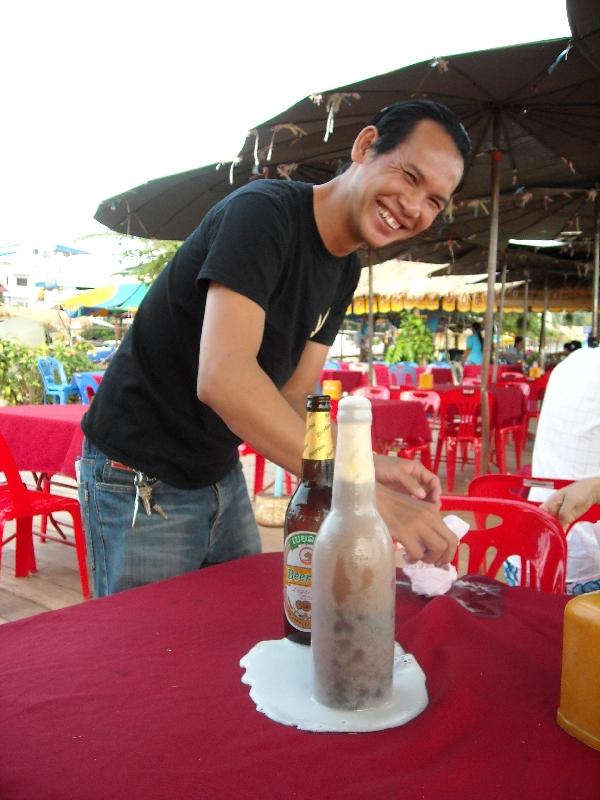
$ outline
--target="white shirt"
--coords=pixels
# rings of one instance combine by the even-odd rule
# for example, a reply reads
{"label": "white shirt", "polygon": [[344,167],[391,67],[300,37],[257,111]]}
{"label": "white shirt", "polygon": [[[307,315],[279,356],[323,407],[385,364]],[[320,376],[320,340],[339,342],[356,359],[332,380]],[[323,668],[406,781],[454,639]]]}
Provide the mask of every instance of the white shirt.
{"label": "white shirt", "polygon": [[[582,348],[571,353],[552,371],[546,390],[538,423],[534,445],[532,465],[532,474],[536,477],[576,479],[600,475],[600,348]],[[568,547],[567,582],[580,582],[600,578],[600,524],[580,523],[571,528],[567,537]]]}

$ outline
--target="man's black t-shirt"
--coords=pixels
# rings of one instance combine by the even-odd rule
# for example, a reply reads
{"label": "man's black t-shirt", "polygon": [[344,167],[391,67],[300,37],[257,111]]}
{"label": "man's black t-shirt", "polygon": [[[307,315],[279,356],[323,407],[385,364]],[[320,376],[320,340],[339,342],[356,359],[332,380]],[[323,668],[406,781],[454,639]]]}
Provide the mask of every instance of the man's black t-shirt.
{"label": "man's black t-shirt", "polygon": [[[279,389],[291,376],[309,339],[329,346],[333,342],[359,278],[360,266],[356,253],[341,259],[330,254],[322,243],[314,218],[312,185],[290,181],[258,180],[229,195],[211,210],[158,277],[137,312],[135,320],[114,357],[82,424],[85,435],[105,454],[176,487],[187,489],[202,487],[222,479],[237,461],[239,440],[211,408],[197,400],[196,387],[200,338],[209,281],[215,281],[255,301],[266,313],[264,334],[257,361]],[[235,327],[236,319],[227,322]]]}

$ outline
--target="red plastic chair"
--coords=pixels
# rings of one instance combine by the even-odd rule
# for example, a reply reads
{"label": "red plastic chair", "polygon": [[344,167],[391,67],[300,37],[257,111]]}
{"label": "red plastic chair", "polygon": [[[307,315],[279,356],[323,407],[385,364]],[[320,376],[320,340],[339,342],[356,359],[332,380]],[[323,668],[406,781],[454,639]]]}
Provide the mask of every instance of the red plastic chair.
{"label": "red plastic chair", "polygon": [[388,387],[390,384],[390,378],[389,369],[387,364],[373,364],[373,368],[376,385],[379,386]]}
{"label": "red plastic chair", "polygon": [[[239,457],[255,455],[255,464],[253,490],[254,497],[264,491],[266,487],[264,482],[266,458],[255,451],[248,443],[245,442],[238,446]],[[292,495],[292,477],[290,473],[286,471],[284,473],[284,483],[286,494]]]}
{"label": "red plastic chair", "polygon": [[463,368],[463,378],[468,377],[480,377],[482,369],[481,365],[471,364],[466,364]]}
{"label": "red plastic chair", "polygon": [[461,386],[474,387],[481,387],[481,378],[476,376],[468,376],[463,378],[461,382]]}
{"label": "red plastic chair", "polygon": [[[564,592],[567,554],[566,538],[556,519],[532,505],[512,500],[469,497],[443,496],[441,503],[442,512],[470,512],[475,518],[475,524],[462,539],[453,562],[457,567],[468,548],[466,572],[472,574],[481,574],[496,579],[501,572],[503,564],[509,556],[519,556],[521,560],[520,585],[525,588],[559,594]],[[500,518],[499,524],[486,528],[480,527],[478,520],[485,519],[491,515]]]}
{"label": "red plastic chair", "polygon": [[349,394],[363,396],[368,398],[381,399],[390,399],[390,389],[386,386],[361,386],[352,390]]}
{"label": "red plastic chair", "polygon": [[[481,393],[478,389],[460,388],[446,392],[442,395],[440,413],[440,429],[437,442],[434,465],[434,473],[438,472],[444,446],[446,450],[447,484],[448,491],[452,492],[454,488],[457,450],[460,445],[462,457],[462,467],[466,464],[470,449],[473,448],[473,459],[475,467],[475,474],[479,474],[481,462],[482,432],[481,415]],[[493,399],[488,395],[489,418],[492,419]]]}
{"label": "red plastic chair", "polygon": [[[0,433],[0,470],[5,476],[5,482],[0,483],[0,558],[2,553],[2,547],[12,540],[16,538],[15,573],[16,577],[26,577],[37,570],[33,540],[33,517],[39,515],[44,517],[57,512],[66,512],[72,519],[74,542],[44,533],[42,538],[75,547],[76,552],[82,592],[84,599],[90,598],[87,570],[85,538],[82,526],[79,502],[74,498],[28,489],[22,481],[16,464],[5,439]],[[4,539],[3,534],[5,522],[16,521],[16,532]]]}
{"label": "red plastic chair", "polygon": [[426,412],[436,418],[439,416],[441,404],[441,398],[437,391],[430,390],[407,389],[400,391],[399,398],[401,400],[416,401],[422,404]]}
{"label": "red plastic chair", "polygon": [[[512,436],[514,446],[516,467],[519,471],[521,467],[521,454],[526,442],[528,421],[527,410],[526,410],[521,421],[495,428],[494,436],[495,438],[496,460],[499,469],[501,473],[507,473],[506,456],[506,446],[510,437]],[[510,380],[499,380],[497,385],[504,388],[507,387],[515,388],[522,393],[525,398],[526,406],[528,401],[530,393],[530,386],[526,382]]]}
{"label": "red plastic chair", "polygon": [[[538,507],[543,500],[529,500],[529,493],[531,488],[541,488],[555,491],[569,485],[575,481],[571,479],[541,478],[522,475],[494,474],[479,475],[471,481],[467,489],[468,496],[505,499],[526,503]],[[587,512],[572,523],[583,521],[596,522],[600,521],[600,505],[592,505]]]}

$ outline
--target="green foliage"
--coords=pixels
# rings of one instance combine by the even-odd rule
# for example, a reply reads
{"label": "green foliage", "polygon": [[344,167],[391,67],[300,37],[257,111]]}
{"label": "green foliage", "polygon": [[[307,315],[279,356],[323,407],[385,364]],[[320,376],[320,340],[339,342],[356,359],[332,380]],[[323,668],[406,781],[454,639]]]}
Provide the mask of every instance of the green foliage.
{"label": "green foliage", "polygon": [[74,372],[91,370],[95,368],[88,355],[88,346],[84,341],[71,346],[61,342],[36,347],[26,346],[8,339],[0,339],[0,404],[9,405],[39,403],[43,402],[43,390],[41,378],[37,366],[38,357],[52,355],[62,362],[68,379],[70,380]]}
{"label": "green foliage", "polygon": [[121,263],[129,261],[134,262],[118,274],[129,277],[134,277],[143,283],[151,284],[171,259],[179,247],[181,243],[177,241],[157,241],[149,240],[141,245],[124,252],[121,258]]}
{"label": "green foliage", "polygon": [[424,360],[431,360],[434,355],[434,338],[432,334],[427,328],[420,314],[404,311],[399,314],[398,328],[393,341],[387,349],[384,357],[386,362],[392,364],[402,361],[413,361],[418,363]]}
{"label": "green foliage", "polygon": [[[511,333],[515,335],[523,335],[523,315],[515,312],[505,314],[503,322],[503,333]],[[538,338],[540,333],[541,321],[540,314],[531,312],[527,316],[527,338]]]}

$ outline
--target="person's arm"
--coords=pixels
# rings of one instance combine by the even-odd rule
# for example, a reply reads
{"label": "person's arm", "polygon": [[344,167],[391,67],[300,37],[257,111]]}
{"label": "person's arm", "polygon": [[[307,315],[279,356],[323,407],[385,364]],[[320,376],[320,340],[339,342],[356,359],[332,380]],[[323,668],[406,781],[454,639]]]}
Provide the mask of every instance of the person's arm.
{"label": "person's arm", "polygon": [[[309,342],[295,372],[280,393],[258,364],[257,357],[263,333],[265,315],[261,307],[249,299],[213,282],[208,291],[200,348],[198,379],[198,397],[218,414],[233,432],[272,462],[295,474],[299,475],[304,438],[306,395],[314,391],[326,353],[325,346]],[[415,497],[420,495],[435,502],[439,497],[439,481],[419,464],[389,457],[375,457],[378,507],[394,538],[402,543],[411,557],[444,564],[451,559],[456,548],[456,540],[444,525],[434,504],[429,502],[419,502],[399,493],[399,489]]]}
{"label": "person's arm", "polygon": [[462,356],[461,360],[463,365],[465,364],[468,357],[471,352],[472,348],[469,344],[470,340],[471,342],[471,337],[468,337],[467,340],[466,344],[466,348]]}
{"label": "person's arm", "polygon": [[305,427],[303,419],[284,397],[258,363],[257,358],[264,332],[265,312],[258,303],[213,281],[208,289],[200,346],[197,388],[198,399],[212,408],[234,433],[271,461],[293,474],[300,475],[301,459]]}
{"label": "person's arm", "polygon": [[594,504],[600,503],[600,476],[579,480],[559,490],[553,494],[541,505],[541,509],[557,517],[562,526],[566,527],[583,514]]}

